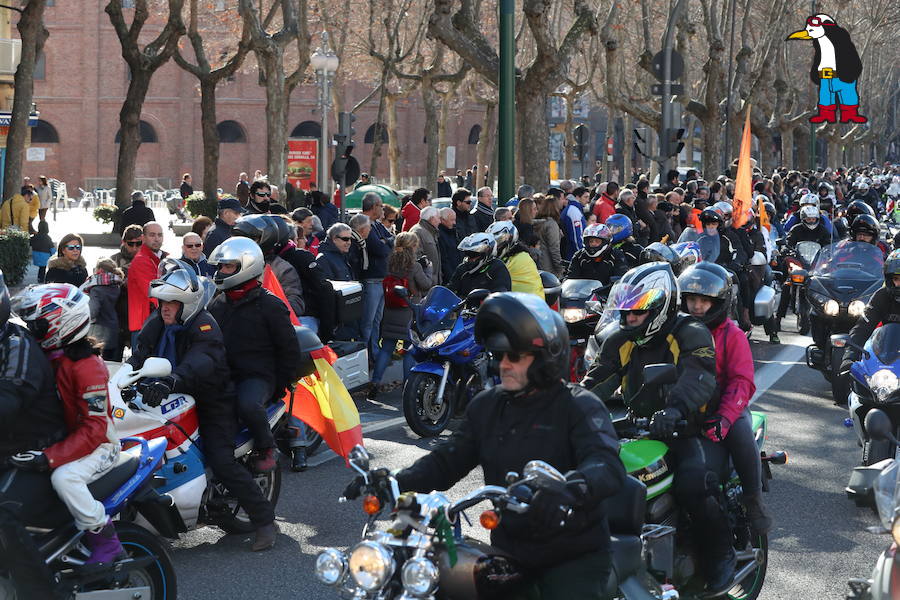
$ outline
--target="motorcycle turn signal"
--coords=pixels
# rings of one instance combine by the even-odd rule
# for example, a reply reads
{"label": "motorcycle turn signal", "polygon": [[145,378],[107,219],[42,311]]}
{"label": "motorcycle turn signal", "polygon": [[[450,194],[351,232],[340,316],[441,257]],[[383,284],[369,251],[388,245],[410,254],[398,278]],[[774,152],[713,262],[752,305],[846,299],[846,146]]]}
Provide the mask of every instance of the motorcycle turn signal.
{"label": "motorcycle turn signal", "polygon": [[480,514],[480,524],[486,529],[491,531],[497,528],[500,522],[500,516],[495,510],[486,510]]}
{"label": "motorcycle turn signal", "polygon": [[364,512],[368,515],[372,515],[376,514],[380,511],[381,507],[381,503],[377,496],[373,495],[366,495],[363,500],[363,508]]}

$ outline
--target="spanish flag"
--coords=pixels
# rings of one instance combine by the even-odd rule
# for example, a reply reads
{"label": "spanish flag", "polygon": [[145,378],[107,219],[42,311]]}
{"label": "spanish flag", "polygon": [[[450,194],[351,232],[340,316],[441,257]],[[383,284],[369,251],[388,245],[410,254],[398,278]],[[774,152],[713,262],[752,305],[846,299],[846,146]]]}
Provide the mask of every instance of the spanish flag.
{"label": "spanish flag", "polygon": [[291,307],[288,301],[281,285],[270,266],[267,264],[264,271],[262,286],[264,288],[278,297],[283,301],[289,312],[292,324],[295,325],[300,325],[299,319]]}
{"label": "spanish flag", "polygon": [[750,158],[751,146],[750,106],[748,103],[745,123],[742,136],[734,193],[733,206],[733,226],[738,229],[746,222],[752,202],[751,162]]}
{"label": "spanish flag", "polygon": [[333,451],[346,459],[354,446],[363,443],[362,430],[358,411],[348,391],[332,366],[337,357],[331,347],[325,346],[320,350],[311,353],[317,371],[309,376],[302,378],[296,385],[293,404],[290,403],[290,391],[286,394],[285,403],[292,408],[292,414],[318,432]]}

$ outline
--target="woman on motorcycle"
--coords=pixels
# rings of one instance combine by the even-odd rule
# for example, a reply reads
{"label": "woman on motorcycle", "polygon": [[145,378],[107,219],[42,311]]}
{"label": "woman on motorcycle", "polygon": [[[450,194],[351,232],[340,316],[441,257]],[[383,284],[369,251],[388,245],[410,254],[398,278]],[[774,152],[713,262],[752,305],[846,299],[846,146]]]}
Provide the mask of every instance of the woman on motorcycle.
{"label": "woman on motorcycle", "polygon": [[461,298],[465,298],[470,292],[476,289],[486,289],[493,292],[510,291],[512,284],[510,274],[505,264],[495,257],[496,242],[494,236],[487,233],[481,232],[469,235],[461,241],[458,247],[463,256],[463,261],[457,268],[447,287]]}
{"label": "woman on motorcycle", "polygon": [[106,563],[117,559],[123,552],[114,525],[106,514],[104,505],[93,497],[87,486],[106,474],[117,464],[120,448],[118,438],[110,416],[107,398],[108,370],[99,355],[101,349],[87,336],[90,325],[90,298],[71,284],[46,284],[28,288],[13,300],[13,310],[26,324],[53,365],[58,393],[62,401],[68,436],[44,450],[31,450],[19,453],[10,458],[11,464],[23,470],[42,471],[52,470],[51,481],[53,488],[72,514],[77,528],[85,533],[84,541],[91,553],[88,564]]}
{"label": "woman on motorcycle", "polygon": [[505,264],[511,278],[511,291],[534,294],[544,300],[543,285],[535,262],[531,257],[526,246],[520,243],[518,230],[512,221],[496,221],[486,229],[486,233],[494,236],[496,244],[496,256]]}
{"label": "woman on motorcycle", "polygon": [[681,309],[704,322],[713,334],[716,351],[716,379],[721,394],[717,411],[704,422],[703,433],[707,438],[726,447],[742,483],[744,503],[752,528],[762,534],[769,533],[772,521],[763,504],[761,496],[761,464],[751,425],[749,403],[755,391],[753,361],[748,340],[737,324],[727,317],[733,298],[733,288],[730,275],[723,267],[703,261],[687,269],[677,278],[681,294]]}

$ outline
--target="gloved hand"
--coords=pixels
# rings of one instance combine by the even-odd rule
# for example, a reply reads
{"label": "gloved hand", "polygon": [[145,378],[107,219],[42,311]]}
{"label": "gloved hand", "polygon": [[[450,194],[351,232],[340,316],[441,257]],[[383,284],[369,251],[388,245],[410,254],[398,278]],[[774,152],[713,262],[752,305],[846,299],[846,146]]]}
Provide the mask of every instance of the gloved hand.
{"label": "gloved hand", "polygon": [[16,454],[9,458],[10,465],[17,468],[25,471],[40,472],[45,472],[50,470],[49,462],[45,454],[41,451],[32,450]]}
{"label": "gloved hand", "polygon": [[167,377],[149,379],[144,381],[141,387],[142,401],[145,405],[152,407],[158,407],[167,396],[172,393],[176,379],[172,376],[165,376]]}
{"label": "gloved hand", "polygon": [[[576,495],[570,488],[570,484],[560,483],[539,488],[535,493],[532,499],[527,513],[530,518],[530,524],[540,531],[551,535],[563,529],[571,510],[578,502]],[[577,488],[578,484],[572,484]]]}
{"label": "gloved hand", "polygon": [[703,434],[709,439],[714,442],[721,442],[726,438],[732,425],[729,419],[721,415],[713,415],[705,420],[703,424]]}
{"label": "gloved hand", "polygon": [[668,407],[662,410],[656,411],[652,416],[649,426],[649,430],[653,438],[661,439],[673,437],[677,423],[684,418],[680,410],[673,407]]}
{"label": "gloved hand", "polygon": [[390,475],[390,471],[384,468],[379,468],[369,473],[369,484],[366,484],[364,477],[358,474],[346,487],[341,496],[349,500],[354,500],[360,497],[363,493],[376,495],[381,500],[383,505],[387,504],[390,498],[389,479]]}
{"label": "gloved hand", "polygon": [[838,375],[840,377],[846,377],[850,375],[850,371],[854,360],[848,360],[845,358],[841,363]]}

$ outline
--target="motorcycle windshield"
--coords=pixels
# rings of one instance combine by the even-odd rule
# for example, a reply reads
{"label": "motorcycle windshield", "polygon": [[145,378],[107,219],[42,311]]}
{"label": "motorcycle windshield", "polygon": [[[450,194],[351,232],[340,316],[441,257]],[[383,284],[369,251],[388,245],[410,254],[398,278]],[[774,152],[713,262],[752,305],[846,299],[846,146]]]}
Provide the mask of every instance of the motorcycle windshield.
{"label": "motorcycle windshield", "polygon": [[797,244],[796,249],[797,253],[803,261],[805,265],[811,265],[821,247],[819,243],[808,241],[802,241]]}
{"label": "motorcycle windshield", "polygon": [[875,481],[873,488],[878,514],[881,521],[886,531],[890,531],[897,508],[900,503],[900,486],[898,486],[898,470],[900,470],[900,465],[895,460],[891,460],[890,464],[884,468]]}
{"label": "motorcycle windshield", "polygon": [[563,282],[561,298],[572,300],[589,300],[595,291],[603,287],[603,285],[599,280],[583,279],[568,279]]}
{"label": "motorcycle windshield", "polygon": [[436,286],[431,289],[422,302],[417,307],[415,318],[417,329],[424,334],[441,329],[451,329],[456,319],[456,315],[451,311],[461,303],[461,299],[446,287]]}
{"label": "motorcycle windshield", "polygon": [[710,235],[703,233],[698,237],[696,241],[700,248],[703,261],[712,262],[716,261],[720,252],[721,247],[721,243],[718,235]]}
{"label": "motorcycle windshield", "polygon": [[883,254],[879,248],[869,243],[844,240],[821,249],[812,268],[812,276],[838,277],[861,281],[870,280],[874,281],[882,279],[883,265]]}
{"label": "motorcycle windshield", "polygon": [[872,339],[872,348],[873,352],[880,362],[886,365],[891,365],[900,358],[900,323],[889,323],[875,330]]}

